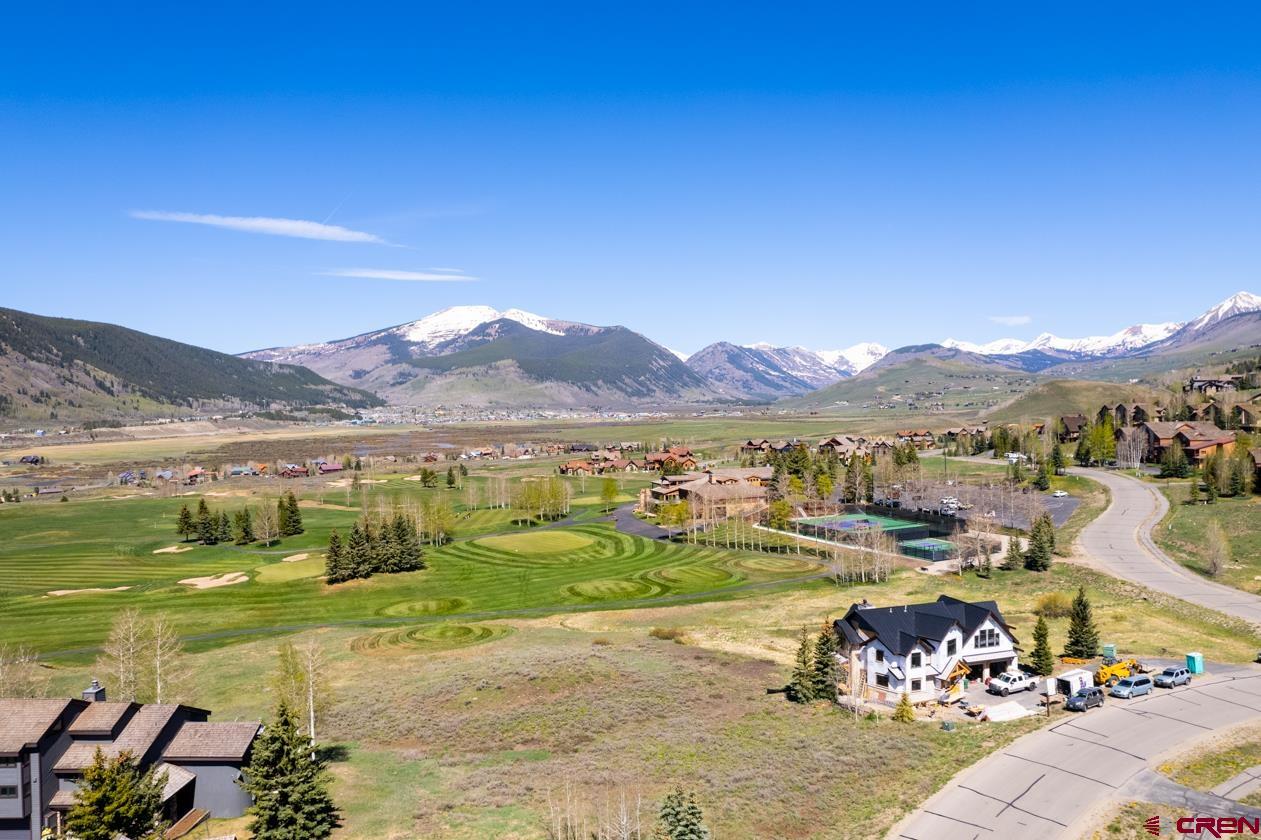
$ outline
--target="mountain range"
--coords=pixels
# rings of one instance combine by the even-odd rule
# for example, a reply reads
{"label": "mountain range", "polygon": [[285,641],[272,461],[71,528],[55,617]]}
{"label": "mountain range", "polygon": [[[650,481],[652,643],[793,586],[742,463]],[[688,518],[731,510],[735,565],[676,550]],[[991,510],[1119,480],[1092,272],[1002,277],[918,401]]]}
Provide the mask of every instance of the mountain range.
{"label": "mountain range", "polygon": [[10,419],[122,418],[223,408],[364,407],[382,404],[515,408],[623,408],[786,401],[786,406],[813,407],[892,399],[941,401],[935,395],[953,388],[961,406],[993,405],[998,393],[1056,378],[1114,381],[1147,380],[1184,368],[1225,362],[1261,351],[1261,297],[1241,291],[1186,322],[1134,325],[1107,336],[1065,340],[1047,333],[1029,341],[1010,339],[980,344],[954,340],[889,349],[869,341],[834,351],[719,341],[685,358],[623,326],[599,326],[545,317],[518,309],[497,310],[487,306],[456,306],[407,323],[338,340],[255,351],[236,357],[109,324],[39,316],[0,308],[0,415]]}
{"label": "mountain range", "polygon": [[894,365],[918,354],[942,362],[1028,373],[1046,372],[1065,366],[1132,359],[1195,343],[1196,337],[1237,316],[1261,311],[1261,297],[1242,291],[1187,322],[1133,325],[1107,336],[1067,339],[1045,333],[1029,341],[1008,338],[980,345],[954,339],[892,350],[867,341],[841,350],[814,350],[803,347],[715,342],[685,358],[624,327],[591,325],[549,318],[518,309],[497,310],[488,306],[455,306],[394,327],[329,342],[260,350],[245,354],[249,359],[302,365],[338,383],[365,388],[390,401],[405,404],[457,404],[487,406],[628,406],[721,401],[766,402],[810,394],[876,367]]}

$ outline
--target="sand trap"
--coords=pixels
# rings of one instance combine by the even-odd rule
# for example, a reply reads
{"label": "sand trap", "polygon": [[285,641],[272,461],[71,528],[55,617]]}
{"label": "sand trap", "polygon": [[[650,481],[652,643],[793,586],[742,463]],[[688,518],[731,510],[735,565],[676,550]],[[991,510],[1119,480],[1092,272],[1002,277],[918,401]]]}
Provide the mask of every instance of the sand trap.
{"label": "sand trap", "polygon": [[411,481],[418,482],[422,480],[422,476],[418,475],[412,475],[404,478],[405,481]]}
{"label": "sand trap", "polygon": [[192,550],[193,546],[179,545],[174,545],[152,551],[153,554],[174,554],[181,553]]}
{"label": "sand trap", "polygon": [[282,562],[288,563],[297,562],[307,559],[310,556],[309,553],[301,553],[289,556],[282,559]]}
{"label": "sand trap", "polygon": [[249,580],[249,576],[242,572],[229,572],[221,575],[181,579],[178,583],[198,589],[207,589],[243,583]]}
{"label": "sand trap", "polygon": [[55,597],[87,593],[100,593],[124,591],[128,590],[132,587],[126,585],[110,588],[105,588],[99,587],[79,589],[66,589],[49,591],[47,595]]}
{"label": "sand trap", "polygon": [[331,509],[336,510],[354,510],[355,508],[343,505],[312,500],[299,500],[299,508]]}
{"label": "sand trap", "polygon": [[[352,486],[353,479],[339,479],[334,481],[329,482],[327,486],[343,488]],[[381,484],[388,483],[384,480],[370,479],[360,478],[360,484]]]}

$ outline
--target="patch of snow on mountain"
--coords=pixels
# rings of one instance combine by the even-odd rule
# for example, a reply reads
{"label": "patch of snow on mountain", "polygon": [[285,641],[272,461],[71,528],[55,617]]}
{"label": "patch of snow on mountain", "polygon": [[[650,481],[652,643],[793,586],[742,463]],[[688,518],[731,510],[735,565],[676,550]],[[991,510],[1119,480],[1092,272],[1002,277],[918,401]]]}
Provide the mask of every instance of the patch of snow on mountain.
{"label": "patch of snow on mountain", "polygon": [[889,348],[874,342],[861,342],[845,349],[815,351],[828,364],[851,373],[858,373],[875,363],[888,354]]}
{"label": "patch of snow on mountain", "polygon": [[501,312],[488,306],[469,305],[449,307],[397,328],[396,332],[407,341],[432,347],[445,341],[464,335],[482,324],[501,319],[513,320],[532,329],[559,335],[564,334],[550,325],[548,319],[517,309],[511,309]]}

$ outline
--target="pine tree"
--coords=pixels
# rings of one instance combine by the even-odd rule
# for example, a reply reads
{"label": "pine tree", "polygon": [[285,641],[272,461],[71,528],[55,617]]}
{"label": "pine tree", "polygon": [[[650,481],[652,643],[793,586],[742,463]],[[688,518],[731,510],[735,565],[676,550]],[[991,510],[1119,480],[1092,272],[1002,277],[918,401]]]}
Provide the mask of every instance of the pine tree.
{"label": "pine tree", "polygon": [[1198,505],[1200,496],[1199,481],[1199,477],[1192,473],[1188,488],[1188,496],[1187,503],[1191,505]]}
{"label": "pine tree", "polygon": [[807,703],[815,700],[813,675],[814,669],[814,645],[807,631],[803,628],[800,642],[787,694],[791,701],[801,703]]}
{"label": "pine tree", "polygon": [[282,495],[277,499],[276,508],[277,535],[282,537],[290,535],[289,512],[286,496]]}
{"label": "pine tree", "polygon": [[1050,568],[1054,549],[1054,527],[1049,515],[1044,513],[1039,515],[1034,521],[1031,530],[1029,547],[1025,556],[1025,568],[1032,571],[1046,571]]}
{"label": "pine tree", "polygon": [[1023,563],[1023,551],[1019,537],[1013,536],[1009,538],[1003,562],[1000,567],[1003,571],[1013,571],[1021,567]]}
{"label": "pine tree", "polygon": [[703,821],[703,814],[692,793],[686,793],[678,786],[663,799],[653,840],[709,840],[711,834]]}
{"label": "pine tree", "polygon": [[163,835],[162,796],[165,777],[157,778],[151,769],[142,773],[139,763],[130,751],[124,751],[113,757],[107,757],[98,747],[91,765],[85,770],[75,795],[74,803],[66,817],[65,826],[68,832],[78,840],[112,840],[119,835],[138,840],[159,840]]}
{"label": "pine tree", "polygon": [[203,543],[208,545],[213,544],[217,541],[216,535],[217,521],[203,498],[199,502],[196,521],[198,539]]}
{"label": "pine tree", "polygon": [[253,797],[254,803],[248,810],[251,820],[249,827],[255,840],[321,840],[330,836],[340,824],[338,811],[328,791],[328,782],[322,761],[312,758],[312,744],[299,730],[293,713],[285,701],[280,700],[274,718],[254,743],[249,767],[240,783]]}
{"label": "pine tree", "polygon": [[352,573],[350,576],[354,578],[366,578],[371,576],[374,571],[369,542],[364,523],[357,521],[352,525],[347,544],[347,564]]}
{"label": "pine tree", "polygon": [[1031,666],[1035,673],[1042,676],[1049,676],[1053,671],[1055,662],[1049,643],[1049,631],[1044,617],[1039,616],[1033,632],[1034,647],[1031,657]]}
{"label": "pine tree", "polygon": [[1051,453],[1051,463],[1053,471],[1055,475],[1063,475],[1066,464],[1061,444],[1058,440],[1053,445]]}
{"label": "pine tree", "polygon": [[1229,477],[1229,495],[1236,497],[1243,495],[1247,493],[1247,482],[1248,478],[1244,461],[1238,457],[1231,459]]}
{"label": "pine tree", "polygon": [[340,536],[337,530],[333,529],[330,534],[328,546],[325,555],[325,562],[326,582],[331,584],[345,581],[350,579],[352,575],[347,559],[347,555]]}
{"label": "pine tree", "polygon": [[1208,474],[1206,477],[1206,503],[1211,505],[1216,503],[1218,496],[1218,483],[1214,475]]}
{"label": "pine tree", "polygon": [[280,536],[293,536],[303,533],[304,529],[301,512],[294,492],[290,491],[278,501],[278,517],[280,524]]}
{"label": "pine tree", "polygon": [[814,698],[835,701],[837,693],[838,671],[838,663],[836,658],[837,640],[832,625],[825,625],[818,635],[814,647],[811,675],[811,691]]}
{"label": "pine tree", "polygon": [[227,513],[221,510],[216,519],[216,531],[215,533],[216,541],[222,543],[231,542],[233,538],[233,531],[231,521]]}
{"label": "pine tree", "polygon": [[1099,634],[1093,619],[1092,609],[1083,587],[1080,587],[1072,605],[1067,639],[1065,647],[1065,656],[1086,659],[1092,658],[1096,655],[1099,644]]}
{"label": "pine tree", "polygon": [[457,485],[457,480],[454,466],[448,468],[446,476],[446,484],[449,489],[454,489]]}
{"label": "pine tree", "polygon": [[1091,451],[1088,433],[1089,427],[1083,429],[1076,448],[1074,457],[1077,463],[1081,466],[1089,466],[1093,459]]}
{"label": "pine tree", "polygon": [[186,541],[190,540],[197,532],[197,526],[187,505],[186,504],[181,507],[177,520],[177,533]]}
{"label": "pine tree", "polygon": [[253,528],[252,518],[249,508],[243,508],[234,514],[234,524],[235,540],[238,545],[242,545],[252,543],[255,539]]}
{"label": "pine tree", "polygon": [[914,708],[909,697],[909,693],[904,692],[901,696],[897,705],[892,715],[892,720],[902,723],[911,723],[915,721],[915,715]]}

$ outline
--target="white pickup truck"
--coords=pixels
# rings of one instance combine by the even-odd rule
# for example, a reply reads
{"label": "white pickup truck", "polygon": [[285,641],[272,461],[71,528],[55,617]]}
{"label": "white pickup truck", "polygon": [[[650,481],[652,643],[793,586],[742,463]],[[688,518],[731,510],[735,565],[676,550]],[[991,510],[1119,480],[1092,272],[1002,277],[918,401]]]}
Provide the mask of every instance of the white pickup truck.
{"label": "white pickup truck", "polygon": [[1005,696],[1017,691],[1034,691],[1038,685],[1037,677],[1017,671],[1009,671],[992,677],[986,688],[989,693]]}

